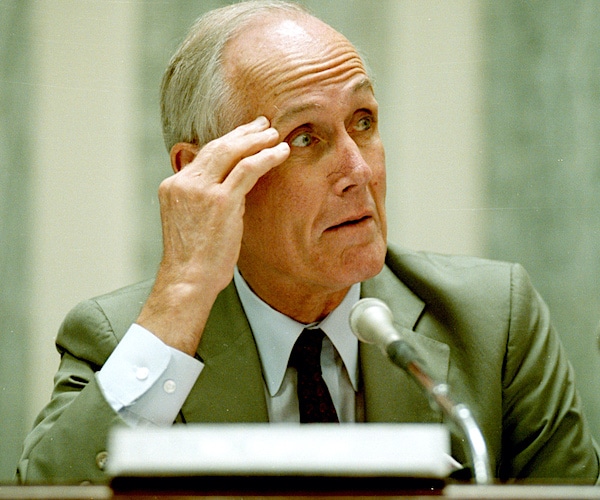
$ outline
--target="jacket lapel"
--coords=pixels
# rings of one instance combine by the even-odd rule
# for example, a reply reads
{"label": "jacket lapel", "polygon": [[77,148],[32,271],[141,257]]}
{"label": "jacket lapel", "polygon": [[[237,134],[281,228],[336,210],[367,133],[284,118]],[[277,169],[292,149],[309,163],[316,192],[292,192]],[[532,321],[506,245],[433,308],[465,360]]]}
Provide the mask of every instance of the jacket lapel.
{"label": "jacket lapel", "polygon": [[[367,422],[438,422],[442,420],[441,414],[430,407],[428,398],[420,387],[402,370],[391,363],[380,349],[374,345],[360,344],[360,357],[365,400],[365,418]],[[374,297],[382,300],[391,308],[395,323],[410,331],[405,332],[408,340],[421,358],[429,374],[438,382],[447,382],[449,362],[449,349],[447,345],[413,331],[425,307],[424,302],[402,283],[387,266],[380,274],[362,284],[361,293],[362,297]]]}
{"label": "jacket lapel", "polygon": [[268,422],[268,417],[260,361],[252,333],[233,282],[218,296],[212,310],[198,349],[198,355],[206,365],[182,408],[182,415],[186,422]]}

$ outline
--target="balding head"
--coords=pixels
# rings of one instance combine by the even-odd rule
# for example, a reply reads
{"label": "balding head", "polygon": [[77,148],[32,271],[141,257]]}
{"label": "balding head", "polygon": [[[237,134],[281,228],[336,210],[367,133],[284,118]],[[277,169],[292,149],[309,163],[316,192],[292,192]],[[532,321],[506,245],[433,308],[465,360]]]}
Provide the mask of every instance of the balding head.
{"label": "balding head", "polygon": [[276,114],[278,104],[303,92],[317,80],[323,83],[323,78],[335,82],[343,69],[345,79],[352,73],[367,73],[362,60],[353,45],[341,34],[325,23],[313,16],[302,13],[272,12],[247,25],[228,41],[223,58],[225,79],[235,96],[239,96],[243,101],[246,114],[240,117],[240,123],[249,121],[262,113],[270,119]]}
{"label": "balding head", "polygon": [[[227,82],[223,72],[223,63],[224,51],[227,44],[241,32],[269,16],[280,16],[292,19],[310,15],[304,8],[294,3],[272,0],[251,0],[211,11],[198,19],[191,29],[187,37],[173,56],[164,75],[161,90],[161,109],[164,139],[168,150],[177,142],[187,142],[201,146],[227,132],[240,124],[247,111],[241,105],[241,101]],[[260,44],[260,37],[252,43]]]}

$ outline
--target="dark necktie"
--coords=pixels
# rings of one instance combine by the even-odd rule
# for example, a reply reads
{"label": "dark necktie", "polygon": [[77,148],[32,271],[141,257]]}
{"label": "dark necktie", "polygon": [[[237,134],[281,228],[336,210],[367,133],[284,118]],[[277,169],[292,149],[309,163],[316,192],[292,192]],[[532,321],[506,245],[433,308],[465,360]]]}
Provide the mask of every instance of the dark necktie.
{"label": "dark necktie", "polygon": [[289,365],[297,369],[298,377],[297,389],[301,423],[339,422],[334,404],[326,384],[322,377],[320,359],[322,343],[324,332],[319,329],[304,329],[294,346],[290,358]]}

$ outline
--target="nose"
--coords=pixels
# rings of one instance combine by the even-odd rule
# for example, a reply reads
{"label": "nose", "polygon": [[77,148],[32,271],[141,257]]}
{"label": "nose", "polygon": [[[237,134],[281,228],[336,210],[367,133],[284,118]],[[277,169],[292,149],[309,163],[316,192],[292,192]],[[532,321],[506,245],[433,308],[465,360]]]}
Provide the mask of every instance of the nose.
{"label": "nose", "polygon": [[364,186],[368,184],[373,176],[372,169],[365,159],[360,148],[350,136],[346,135],[343,140],[339,142],[336,151],[336,167],[329,177],[333,180],[334,191],[338,195],[342,195],[350,191]]}

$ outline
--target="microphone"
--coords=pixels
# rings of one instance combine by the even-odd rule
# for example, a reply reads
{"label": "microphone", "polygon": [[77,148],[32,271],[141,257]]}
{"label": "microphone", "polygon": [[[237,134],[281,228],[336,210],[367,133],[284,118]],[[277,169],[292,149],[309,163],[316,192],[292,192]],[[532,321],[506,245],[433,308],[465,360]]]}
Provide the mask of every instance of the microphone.
{"label": "microphone", "polygon": [[396,329],[393,323],[393,314],[387,305],[381,300],[374,298],[365,298],[358,301],[351,310],[350,317],[350,325],[353,332],[360,341],[378,346],[387,354],[391,361],[406,370],[412,362],[420,362],[418,355],[413,348]]}
{"label": "microphone", "polygon": [[393,314],[387,305],[381,300],[374,298],[365,298],[358,301],[353,307],[350,313],[349,320],[352,331],[360,341],[379,346],[392,362],[404,370],[425,392],[431,403],[438,407],[449,419],[457,431],[463,435],[465,439],[461,440],[473,463],[474,480],[479,484],[492,484],[492,477],[487,448],[484,438],[472,414],[467,406],[463,404],[456,404],[449,398],[449,387],[445,384],[436,382],[431,378],[423,367],[423,363],[414,349],[401,333],[402,327],[399,332],[394,325]]}

